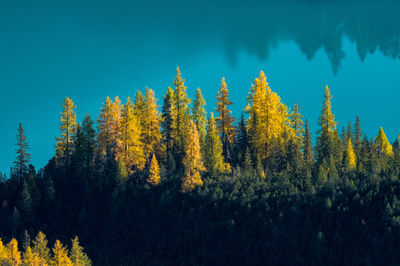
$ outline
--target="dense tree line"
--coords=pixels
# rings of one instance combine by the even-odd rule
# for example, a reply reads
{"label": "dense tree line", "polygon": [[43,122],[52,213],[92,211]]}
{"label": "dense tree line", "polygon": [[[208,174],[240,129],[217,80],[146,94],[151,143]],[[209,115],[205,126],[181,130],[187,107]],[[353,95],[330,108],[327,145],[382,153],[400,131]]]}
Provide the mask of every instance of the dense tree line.
{"label": "dense tree line", "polygon": [[247,98],[248,104],[239,120],[231,115],[228,85],[223,77],[217,95],[217,105],[213,114],[207,115],[201,90],[197,88],[193,102],[187,95],[185,82],[178,67],[175,79],[163,98],[163,107],[158,106],[153,90],[147,88],[144,95],[138,90],[132,101],[129,97],[123,105],[117,96],[113,101],[108,96],[100,110],[96,125],[88,114],[78,124],[73,101],[67,97],[63,103],[55,155],[44,168],[36,172],[30,161],[27,141],[21,124],[17,136],[17,156],[9,178],[2,177],[0,185],[0,232],[6,239],[17,238],[23,241],[25,232],[35,235],[39,230],[47,232],[51,240],[57,238],[65,241],[78,234],[94,263],[99,265],[168,264],[308,264],[395,265],[399,263],[400,211],[400,151],[399,138],[390,143],[381,127],[375,139],[370,139],[362,133],[359,117],[353,126],[351,122],[339,132],[332,109],[330,89],[325,87],[315,147],[307,119],[303,121],[299,105],[288,108],[270,87],[263,72],[253,81]]}

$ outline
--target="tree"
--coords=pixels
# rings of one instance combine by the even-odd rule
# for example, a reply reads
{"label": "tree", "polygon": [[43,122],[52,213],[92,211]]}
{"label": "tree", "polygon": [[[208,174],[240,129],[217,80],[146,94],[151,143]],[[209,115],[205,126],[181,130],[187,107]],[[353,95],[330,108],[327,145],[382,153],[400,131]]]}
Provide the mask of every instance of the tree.
{"label": "tree", "polygon": [[155,100],[154,91],[148,88],[146,88],[145,100],[144,105],[142,124],[142,139],[144,147],[144,153],[145,157],[149,159],[149,156],[154,153],[160,155],[161,151],[161,144],[162,136],[160,131],[161,123],[161,117],[157,109],[156,98]]}
{"label": "tree", "polygon": [[192,119],[196,125],[197,128],[199,133],[200,143],[201,147],[204,148],[206,132],[206,111],[204,107],[206,105],[206,101],[205,101],[201,92],[200,88],[197,88],[194,101],[193,100],[192,111]]}
{"label": "tree", "polygon": [[183,159],[183,163],[185,171],[184,177],[182,179],[181,191],[185,193],[193,190],[195,186],[202,186],[203,182],[201,178],[201,172],[205,171],[201,156],[201,152],[200,147],[199,138],[196,126],[191,120],[188,135],[187,144],[185,147],[185,156]]}
{"label": "tree", "polygon": [[244,115],[242,114],[238,123],[236,131],[233,153],[234,159],[234,165],[239,165],[242,167],[244,166],[244,162],[246,150],[247,149],[249,148],[249,144]]}
{"label": "tree", "polygon": [[353,149],[353,147],[350,137],[347,141],[345,152],[345,165],[347,169],[354,170],[356,167],[356,155]]}
{"label": "tree", "polygon": [[384,132],[382,127],[381,127],[376,138],[375,137],[375,142],[378,146],[378,153],[381,154],[389,155],[393,155],[392,147],[387,138]]}
{"label": "tree", "polygon": [[204,152],[204,164],[208,172],[213,176],[224,172],[226,168],[225,165],[223,156],[222,145],[217,129],[216,124],[213,113],[212,112],[207,122],[207,133],[205,141]]}
{"label": "tree", "polygon": [[49,264],[50,260],[50,251],[47,245],[49,243],[48,242],[45,235],[40,230],[36,237],[34,241],[33,239],[33,252],[37,253],[38,254],[41,261],[41,264],[45,264],[43,265]]}
{"label": "tree", "polygon": [[63,109],[60,120],[61,122],[59,128],[61,132],[61,137],[56,138],[57,142],[56,149],[56,158],[60,161],[68,162],[68,160],[72,154],[73,150],[73,145],[77,127],[75,109],[76,107],[70,98],[66,97],[62,105]]}
{"label": "tree", "polygon": [[35,251],[34,253],[32,249],[29,245],[23,255],[23,261],[24,265],[30,265],[35,266],[44,265],[48,265],[46,264],[41,264],[41,260],[39,256]]}
{"label": "tree", "polygon": [[103,156],[107,155],[109,156],[113,153],[113,149],[116,145],[119,135],[119,131],[121,124],[121,117],[122,107],[120,99],[116,96],[114,103],[108,96],[105,102],[100,110],[98,121],[98,134],[97,132],[98,150],[99,154]]}
{"label": "tree", "polygon": [[15,266],[20,265],[21,263],[21,254],[18,249],[18,243],[16,239],[15,238],[11,238],[13,239],[7,244],[7,257],[10,264],[10,265]]}
{"label": "tree", "polygon": [[96,146],[96,133],[93,125],[93,121],[88,113],[86,115],[83,120],[81,128],[83,136],[82,151],[84,155],[84,166],[85,168],[89,168],[92,164],[94,159],[94,153]]}
{"label": "tree", "polygon": [[309,130],[309,125],[308,120],[306,120],[305,125],[305,129],[303,139],[303,151],[304,159],[306,166],[310,169],[313,167],[314,163],[314,158],[312,142],[312,138],[310,128]]}
{"label": "tree", "polygon": [[134,113],[133,105],[128,96],[127,101],[122,111],[121,128],[117,148],[116,159],[124,161],[130,175],[135,172],[134,166],[137,170],[142,171],[145,165],[145,155],[143,149],[143,144],[140,137],[141,133],[140,121]]}
{"label": "tree", "polygon": [[23,184],[22,190],[20,194],[19,205],[19,209],[21,212],[23,220],[24,221],[29,224],[33,221],[32,220],[34,213],[33,207],[32,205],[32,201],[27,183],[28,182],[24,181]]}
{"label": "tree", "polygon": [[221,136],[223,147],[223,154],[226,162],[231,162],[232,158],[231,157],[233,141],[234,141],[234,126],[233,128],[234,119],[232,116],[232,111],[228,107],[234,103],[229,100],[229,93],[226,82],[224,76],[221,81],[220,88],[217,95],[217,106],[216,110],[219,115],[216,119],[217,127],[218,131]]}
{"label": "tree", "polygon": [[190,119],[189,108],[190,100],[187,95],[186,90],[185,81],[182,77],[179,67],[177,67],[176,72],[176,76],[173,83],[175,89],[173,96],[173,103],[175,111],[174,114],[175,116],[173,120],[173,137],[175,144],[175,148],[177,157],[176,163],[180,164],[182,159],[184,155],[184,151],[190,123]]}
{"label": "tree", "polygon": [[79,240],[77,236],[75,236],[75,238],[71,240],[72,242],[72,246],[70,252],[70,257],[71,261],[74,266],[87,266],[92,265],[91,261],[85,253],[83,247],[82,248],[79,244]]}
{"label": "tree", "polygon": [[160,169],[155,154],[153,154],[150,166],[149,172],[149,176],[147,180],[148,183],[154,186],[157,186],[160,182]]}
{"label": "tree", "polygon": [[6,263],[7,259],[7,250],[2,241],[0,237],[0,265],[2,265]]}
{"label": "tree", "polygon": [[324,93],[323,108],[319,120],[319,124],[320,128],[318,132],[319,134],[317,138],[317,143],[316,147],[318,163],[321,163],[323,159],[328,159],[332,156],[335,156],[335,145],[339,145],[335,139],[335,135],[337,135],[336,127],[336,123],[334,120],[334,114],[332,113],[331,96],[328,86],[326,86]]}
{"label": "tree", "polygon": [[28,144],[26,141],[26,137],[24,133],[24,130],[21,123],[19,123],[19,126],[16,138],[17,138],[17,145],[16,143],[17,149],[16,153],[17,155],[15,162],[14,160],[14,165],[11,171],[11,176],[20,182],[21,182],[28,173],[28,165],[30,161],[31,157],[29,153],[27,151],[29,148]]}
{"label": "tree", "polygon": [[73,264],[68,256],[68,252],[67,248],[63,246],[61,242],[58,240],[57,239],[52,250],[53,252],[53,257],[51,261],[51,265],[60,266],[72,266]]}
{"label": "tree", "polygon": [[293,110],[290,114],[290,117],[291,125],[294,131],[296,138],[297,142],[301,140],[304,133],[304,130],[302,117],[303,117],[299,112],[301,108],[298,104],[295,104],[293,108]]}
{"label": "tree", "polygon": [[166,146],[166,152],[167,154],[171,152],[172,151],[173,143],[173,135],[174,129],[173,127],[175,123],[174,121],[175,117],[175,109],[173,103],[174,95],[174,91],[169,87],[163,99],[164,99],[163,107],[162,112],[162,132],[163,140]]}

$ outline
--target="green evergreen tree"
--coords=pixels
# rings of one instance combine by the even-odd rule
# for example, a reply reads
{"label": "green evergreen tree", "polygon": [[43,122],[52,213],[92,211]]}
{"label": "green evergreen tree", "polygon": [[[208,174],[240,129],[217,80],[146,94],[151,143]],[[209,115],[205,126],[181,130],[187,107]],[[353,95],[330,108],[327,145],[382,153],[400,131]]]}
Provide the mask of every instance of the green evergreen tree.
{"label": "green evergreen tree", "polygon": [[16,136],[17,140],[17,152],[16,150],[17,157],[11,170],[11,176],[17,180],[21,183],[26,175],[28,174],[28,165],[30,161],[31,157],[29,153],[27,151],[29,148],[28,144],[26,141],[26,137],[24,133],[24,130],[21,123],[19,123],[18,131]]}

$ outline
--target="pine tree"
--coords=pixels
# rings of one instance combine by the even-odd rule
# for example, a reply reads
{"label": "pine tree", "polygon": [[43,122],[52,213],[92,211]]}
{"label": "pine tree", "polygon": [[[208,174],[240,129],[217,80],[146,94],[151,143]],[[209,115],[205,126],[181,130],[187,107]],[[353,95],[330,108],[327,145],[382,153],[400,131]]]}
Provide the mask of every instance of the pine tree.
{"label": "pine tree", "polygon": [[27,230],[25,230],[24,233],[23,245],[23,249],[26,253],[28,247],[30,247],[31,243],[30,235],[29,234]]}
{"label": "pine tree", "polygon": [[75,238],[71,240],[72,242],[72,246],[70,252],[70,257],[71,261],[74,266],[87,266],[92,265],[92,262],[91,261],[85,253],[83,247],[82,248],[79,244],[79,240],[77,236],[75,236]]}
{"label": "pine tree", "polygon": [[381,154],[389,155],[393,155],[392,147],[387,138],[382,128],[383,127],[381,127],[376,138],[375,137],[375,142],[378,146],[378,153]]}
{"label": "pine tree", "polygon": [[295,133],[295,135],[297,139],[297,141],[300,141],[301,140],[304,133],[304,130],[302,117],[303,117],[299,112],[301,108],[298,104],[295,104],[293,108],[293,110],[290,114],[291,127],[292,127]]}
{"label": "pine tree", "polygon": [[355,126],[353,140],[354,138],[354,147],[356,152],[359,157],[360,154],[361,147],[362,141],[362,133],[361,129],[360,120],[358,116],[357,115]]}
{"label": "pine tree", "polygon": [[11,170],[11,176],[20,182],[21,182],[28,173],[28,165],[30,161],[31,157],[29,153],[26,151],[30,148],[29,147],[26,141],[26,136],[25,138],[24,130],[21,123],[19,123],[19,126],[16,138],[17,138],[17,152],[16,150],[17,157]]}
{"label": "pine tree", "polygon": [[45,235],[40,230],[35,239],[35,240],[32,241],[33,245],[33,252],[37,253],[39,255],[41,262],[41,264],[49,264],[50,260],[50,251],[47,245],[49,243],[48,242]]}
{"label": "pine tree", "polygon": [[325,88],[324,95],[323,108],[320,116],[319,121],[320,128],[316,146],[317,156],[318,163],[321,163],[323,159],[329,159],[330,157],[335,155],[335,144],[339,144],[335,140],[336,123],[334,120],[334,114],[332,114],[332,110],[330,90],[327,85]]}
{"label": "pine tree", "polygon": [[120,186],[126,183],[128,179],[128,171],[126,166],[123,160],[121,159],[119,159],[118,161],[117,159],[116,176],[115,174],[116,184],[118,186]]}
{"label": "pine tree", "polygon": [[162,134],[164,143],[166,147],[166,152],[167,154],[172,152],[172,148],[174,143],[173,134],[174,130],[173,126],[175,125],[174,118],[175,120],[175,109],[173,103],[174,95],[174,91],[169,87],[167,92],[165,96],[164,97],[164,102],[162,112]]}
{"label": "pine tree", "polygon": [[77,127],[75,109],[76,107],[70,98],[67,97],[64,101],[62,105],[63,109],[60,120],[61,122],[59,128],[61,131],[61,137],[56,138],[57,142],[56,149],[56,158],[60,161],[68,162],[68,160],[72,154],[73,150],[73,145]]}
{"label": "pine tree", "polygon": [[345,155],[345,164],[346,168],[351,169],[349,170],[354,170],[356,167],[356,155],[353,149],[353,144],[352,146],[351,138],[348,138],[346,146]]}
{"label": "pine tree", "polygon": [[224,161],[222,148],[222,144],[217,130],[216,123],[213,113],[211,113],[210,117],[207,122],[207,133],[205,141],[204,160],[204,164],[208,172],[213,176],[217,175],[224,172],[226,167]]}
{"label": "pine tree", "polygon": [[155,186],[159,185],[160,181],[160,169],[155,154],[153,154],[150,166],[149,173],[149,177],[147,180],[148,183],[154,186]]}
{"label": "pine tree", "polygon": [[51,261],[51,265],[58,266],[72,266],[73,264],[68,256],[68,252],[67,248],[63,246],[61,242],[58,240],[57,239],[52,250],[53,252],[53,257]]}
{"label": "pine tree", "polygon": [[128,170],[128,173],[131,174],[135,172],[135,168],[140,171],[142,171],[145,165],[145,160],[146,160],[143,148],[143,144],[141,140],[141,132],[140,121],[134,113],[133,105],[129,98],[128,98],[126,103],[122,111],[121,127],[120,131],[120,135],[118,141],[116,157],[117,160],[123,160]]}
{"label": "pine tree", "polygon": [[187,144],[185,147],[185,157],[183,158],[183,162],[185,170],[185,174],[182,180],[181,191],[185,193],[193,190],[197,186],[202,186],[203,182],[201,178],[201,172],[205,171],[201,157],[201,153],[198,132],[195,124],[191,120],[188,135]]}
{"label": "pine tree", "polygon": [[193,100],[192,111],[192,117],[191,117],[194,122],[195,123],[199,133],[200,143],[201,147],[204,148],[206,132],[206,111],[204,107],[206,105],[206,101],[205,101],[201,92],[200,88],[197,88],[194,101]]}
{"label": "pine tree", "polygon": [[232,111],[228,107],[234,103],[229,100],[229,93],[226,82],[224,76],[221,81],[220,88],[217,95],[217,106],[216,110],[219,115],[216,119],[217,127],[218,131],[221,136],[223,147],[223,154],[226,162],[231,162],[232,158],[232,148],[235,134],[233,125],[234,119],[232,116]]}
{"label": "pine tree", "polygon": [[234,165],[239,165],[243,168],[246,149],[248,149],[249,144],[248,139],[244,115],[242,114],[236,129],[237,134],[235,135],[234,150],[233,154],[234,158]]}
{"label": "pine tree", "polygon": [[161,123],[161,117],[157,109],[156,98],[155,100],[154,91],[148,88],[146,88],[145,100],[144,105],[142,124],[142,129],[141,129],[144,153],[145,157],[148,158],[151,154],[155,153],[160,155],[161,151],[161,144],[162,136],[160,131]]}
{"label": "pine tree", "polygon": [[8,261],[12,266],[16,266],[21,264],[21,254],[18,249],[18,243],[16,239],[15,238],[11,238],[13,239],[7,244],[7,255]]}
{"label": "pine tree", "polygon": [[308,120],[306,120],[305,125],[305,129],[303,139],[303,151],[304,159],[306,166],[310,169],[313,167],[314,163],[314,158],[312,142],[312,138],[310,128],[309,130],[309,125]]}
{"label": "pine tree", "polygon": [[32,205],[32,200],[30,195],[28,186],[26,182],[27,181],[24,181],[22,190],[20,194],[19,205],[19,209],[22,215],[23,221],[29,224],[33,221],[32,220],[34,212]]}
{"label": "pine tree", "polygon": [[96,133],[93,124],[94,124],[89,114],[86,114],[86,115],[83,120],[81,128],[83,136],[82,151],[84,155],[84,168],[88,168],[93,164],[95,148],[96,148]]}
{"label": "pine tree", "polygon": [[176,162],[179,165],[184,155],[184,151],[190,123],[190,112],[189,108],[190,100],[187,95],[186,90],[185,81],[182,77],[179,67],[177,67],[176,74],[173,84],[175,89],[173,96],[173,103],[175,111],[175,117],[173,120],[173,138],[175,141],[175,147],[177,158]]}
{"label": "pine tree", "polygon": [[112,120],[113,118],[112,112],[113,108],[113,104],[111,99],[108,96],[100,111],[99,117],[97,121],[98,124],[97,129],[98,133],[97,134],[97,138],[99,153],[104,156],[110,148],[114,145],[115,136],[116,132],[113,132]]}

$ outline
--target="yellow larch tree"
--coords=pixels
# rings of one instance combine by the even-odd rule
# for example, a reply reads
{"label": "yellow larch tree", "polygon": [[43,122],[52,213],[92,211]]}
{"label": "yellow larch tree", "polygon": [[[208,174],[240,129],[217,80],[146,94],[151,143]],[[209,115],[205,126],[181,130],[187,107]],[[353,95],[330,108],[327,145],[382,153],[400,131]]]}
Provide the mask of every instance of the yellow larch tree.
{"label": "yellow larch tree", "polygon": [[18,243],[16,239],[15,238],[11,238],[13,239],[7,244],[7,257],[9,264],[13,266],[20,265],[21,263],[21,254],[19,250],[18,249]]}
{"label": "yellow larch tree", "polygon": [[57,239],[52,250],[53,252],[53,257],[51,261],[51,265],[58,266],[73,266],[73,264],[69,257],[68,256],[68,252],[67,248],[63,246],[61,242],[58,240]]}
{"label": "yellow larch tree", "polygon": [[220,135],[221,135],[221,139],[223,147],[223,154],[226,162],[231,160],[231,155],[235,132],[233,127],[234,119],[232,116],[232,111],[228,107],[234,103],[229,100],[229,93],[227,85],[224,76],[221,81],[220,88],[217,95],[217,106],[216,110],[218,113],[218,117],[216,117],[217,128]]}
{"label": "yellow larch tree", "polygon": [[142,122],[141,121],[142,127],[141,131],[142,135],[142,139],[144,147],[144,151],[145,157],[149,159],[150,155],[155,153],[159,156],[162,150],[161,143],[162,137],[160,129],[161,127],[161,114],[158,112],[157,107],[156,99],[154,95],[154,91],[150,88],[146,88],[145,100],[144,104]]}
{"label": "yellow larch tree", "polygon": [[5,263],[5,262],[7,259],[7,252],[6,248],[3,243],[0,237],[0,265],[6,264]]}
{"label": "yellow larch tree", "polygon": [[56,149],[56,159],[67,159],[72,155],[73,149],[74,138],[76,133],[77,127],[75,109],[76,107],[73,102],[70,98],[66,97],[62,105],[63,111],[61,114],[59,129],[61,130],[61,136],[56,138],[57,142]]}
{"label": "yellow larch tree", "polygon": [[114,102],[107,96],[105,103],[103,103],[103,107],[101,108],[99,117],[97,121],[98,123],[98,133],[97,137],[99,153],[105,156],[109,149],[113,149],[117,142],[118,137],[118,133],[121,125],[121,117],[122,107],[121,102],[117,96]]}
{"label": "yellow larch tree", "polygon": [[33,251],[31,247],[29,245],[23,255],[23,261],[24,265],[36,266],[47,265],[47,264],[42,263],[42,261],[37,253]]}
{"label": "yellow larch tree", "polygon": [[158,162],[156,158],[155,154],[153,154],[150,166],[149,173],[149,178],[147,179],[148,183],[154,186],[157,186],[160,182],[160,170]]}
{"label": "yellow larch tree", "polygon": [[223,156],[222,145],[216,126],[216,121],[212,112],[207,122],[207,133],[205,141],[204,150],[204,164],[209,173],[213,176],[221,173],[225,172],[226,169]]}
{"label": "yellow larch tree", "polygon": [[42,265],[47,265],[50,261],[50,250],[47,245],[48,243],[45,234],[40,231],[39,231],[35,239],[35,240],[32,241],[33,245],[33,252],[37,253],[39,255],[41,263],[39,264]]}
{"label": "yellow larch tree", "polygon": [[122,113],[121,126],[119,132],[119,137],[117,141],[117,145],[116,160],[122,160],[125,164],[130,175],[134,172],[133,166],[140,171],[144,169],[145,163],[145,158],[143,149],[143,145],[140,138],[141,134],[141,129],[140,124],[138,119],[134,113],[134,108],[132,103],[129,97],[128,97],[127,101],[123,108]]}
{"label": "yellow larch tree", "polygon": [[355,154],[351,140],[349,137],[346,145],[345,156],[345,164],[349,169],[354,170],[356,167],[357,160],[356,159],[356,154]]}
{"label": "yellow larch tree", "polygon": [[294,136],[294,131],[290,126],[291,123],[289,118],[288,109],[281,101],[280,97],[270,89],[265,75],[263,71],[261,71],[258,77],[251,86],[248,98],[248,104],[245,110],[249,115],[247,122],[249,136],[252,144],[263,162],[269,156],[269,152],[273,149],[269,148],[273,142],[283,142],[283,134],[290,136]]}
{"label": "yellow larch tree", "polygon": [[187,145],[185,145],[185,155],[183,159],[184,168],[185,172],[183,179],[182,177],[181,191],[185,193],[193,190],[196,186],[200,186],[204,184],[201,178],[201,172],[205,171],[202,159],[199,138],[196,126],[194,122],[190,120],[190,123],[187,140]]}
{"label": "yellow larch tree", "polygon": [[381,127],[376,138],[375,137],[375,142],[378,146],[378,151],[380,154],[393,155],[392,145],[389,142],[384,132],[382,127]]}

